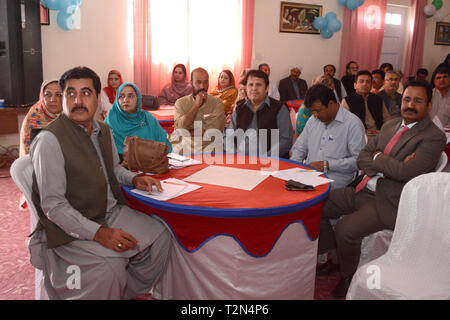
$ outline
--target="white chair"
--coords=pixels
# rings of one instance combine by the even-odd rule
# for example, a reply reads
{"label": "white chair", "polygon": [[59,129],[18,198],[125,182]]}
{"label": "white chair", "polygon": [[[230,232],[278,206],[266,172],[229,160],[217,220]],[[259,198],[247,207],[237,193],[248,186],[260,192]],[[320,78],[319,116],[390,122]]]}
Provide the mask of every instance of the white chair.
{"label": "white chair", "polygon": [[447,165],[448,161],[448,157],[446,153],[445,154],[445,150],[444,152],[442,152],[441,156],[437,165],[436,166],[435,172],[443,172],[445,168]]}
{"label": "white chair", "polygon": [[[363,239],[361,246],[361,254],[359,263],[359,267],[381,256],[387,252],[390,243],[392,238],[393,232],[387,229],[375,233],[368,236]],[[435,172],[443,172],[447,164],[448,158],[445,152],[442,152],[441,156],[435,168]]]}
{"label": "white chair", "polygon": [[450,299],[450,278],[447,273],[450,265],[450,234],[448,229],[450,224],[450,173],[438,172],[421,175],[408,182],[403,189],[400,200],[396,225],[388,251],[382,256],[359,268],[354,276],[347,295],[347,299]]}
{"label": "white chair", "polygon": [[[22,157],[15,160],[12,164],[10,170],[11,176],[14,182],[23,194],[26,200],[30,213],[30,233],[34,230],[38,221],[38,215],[35,207],[32,201],[32,181],[33,168],[30,156],[28,155]],[[35,299],[40,300],[49,299],[45,290],[43,276],[43,271],[39,269],[35,269]],[[33,260],[32,252],[30,252],[31,260]]]}

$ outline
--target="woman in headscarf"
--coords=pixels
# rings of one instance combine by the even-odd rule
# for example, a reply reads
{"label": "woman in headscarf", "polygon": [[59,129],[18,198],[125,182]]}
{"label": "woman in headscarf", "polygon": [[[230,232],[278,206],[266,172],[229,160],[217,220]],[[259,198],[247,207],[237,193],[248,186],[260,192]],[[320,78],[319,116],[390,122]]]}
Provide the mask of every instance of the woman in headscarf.
{"label": "woman in headscarf", "polygon": [[221,99],[224,105],[224,111],[226,115],[227,115],[233,112],[233,106],[238,96],[238,91],[235,86],[235,80],[233,75],[230,70],[223,70],[219,75],[218,82],[217,86],[210,92],[210,95],[215,96]]}
{"label": "woman in headscarf", "polygon": [[96,120],[104,120],[111,109],[114,102],[116,98],[116,93],[119,86],[123,84],[123,80],[122,76],[120,72],[116,70],[111,70],[108,75],[108,81],[107,79],[108,86],[104,87],[101,92],[101,99],[96,115]]}
{"label": "woman in headscarf", "polygon": [[187,81],[187,74],[186,67],[182,64],[177,64],[173,69],[171,83],[166,85],[162,90],[158,97],[158,101],[159,105],[174,105],[177,99],[188,95],[192,93],[192,88],[191,84]]}
{"label": "woman in headscarf", "polygon": [[124,141],[127,136],[137,136],[141,138],[165,143],[169,148],[169,152],[172,152],[172,147],[167,137],[167,133],[159,124],[150,112],[142,110],[142,98],[139,90],[135,84],[131,83],[124,83],[118,88],[116,98],[109,113],[104,122],[111,128],[120,158],[122,159]]}
{"label": "woman in headscarf", "polygon": [[31,129],[40,128],[44,127],[56,118],[62,110],[62,93],[57,80],[53,80],[49,81],[44,81],[41,87],[39,101],[29,109],[29,111],[23,121],[20,134],[20,147],[19,156],[23,156],[29,154],[30,142],[31,144],[30,137]]}

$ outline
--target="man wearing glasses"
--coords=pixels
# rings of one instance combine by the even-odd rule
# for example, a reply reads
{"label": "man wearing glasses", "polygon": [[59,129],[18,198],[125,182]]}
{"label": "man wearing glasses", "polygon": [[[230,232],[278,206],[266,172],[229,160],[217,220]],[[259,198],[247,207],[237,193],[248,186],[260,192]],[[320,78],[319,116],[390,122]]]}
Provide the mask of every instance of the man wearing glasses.
{"label": "man wearing glasses", "polygon": [[[401,112],[401,118],[396,118],[385,123],[378,135],[373,138],[360,153],[357,162],[364,174],[361,181],[354,187],[348,187],[332,190],[324,204],[320,229],[318,254],[322,254],[337,248],[341,280],[331,294],[336,297],[345,297],[353,276],[359,263],[362,239],[371,234],[386,229],[394,230],[400,196],[404,185],[409,181],[419,175],[434,171],[435,167],[446,144],[446,136],[430,119],[432,92],[430,85],[426,82],[416,80],[407,83],[402,99]],[[334,231],[328,219],[335,219],[343,217],[336,223]]]}
{"label": "man wearing glasses", "polygon": [[401,112],[400,110],[401,106],[401,100],[402,96],[397,92],[399,87],[400,79],[400,75],[395,71],[387,71],[385,76],[384,83],[384,90],[380,91],[378,94],[382,99],[389,113],[392,118],[401,117]]}

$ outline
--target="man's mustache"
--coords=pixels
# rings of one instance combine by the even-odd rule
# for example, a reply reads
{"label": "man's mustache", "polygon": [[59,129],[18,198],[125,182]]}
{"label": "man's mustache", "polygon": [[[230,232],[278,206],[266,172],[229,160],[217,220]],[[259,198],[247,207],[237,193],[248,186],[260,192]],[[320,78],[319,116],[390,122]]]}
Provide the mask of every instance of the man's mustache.
{"label": "man's mustache", "polygon": [[74,108],[71,109],[71,112],[75,112],[79,110],[83,110],[87,112],[89,112],[89,111],[85,106],[81,105],[75,105]]}
{"label": "man's mustache", "polygon": [[410,111],[416,114],[418,113],[416,109],[406,108],[408,109],[404,109],[403,112],[406,112]]}
{"label": "man's mustache", "polygon": [[203,92],[207,93],[207,90],[205,89],[199,89],[199,90],[194,92],[194,98],[196,96],[201,92]]}

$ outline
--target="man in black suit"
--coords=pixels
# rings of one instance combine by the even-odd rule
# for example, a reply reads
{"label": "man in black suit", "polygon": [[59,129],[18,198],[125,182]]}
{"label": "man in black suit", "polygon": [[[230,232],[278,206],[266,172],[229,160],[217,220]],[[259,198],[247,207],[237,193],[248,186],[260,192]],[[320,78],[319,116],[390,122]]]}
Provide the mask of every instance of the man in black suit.
{"label": "man in black suit", "polygon": [[298,77],[301,75],[302,67],[295,67],[290,70],[290,76],[280,80],[279,87],[280,99],[281,103],[285,103],[286,101],[304,99],[306,92],[308,88],[306,81]]}

